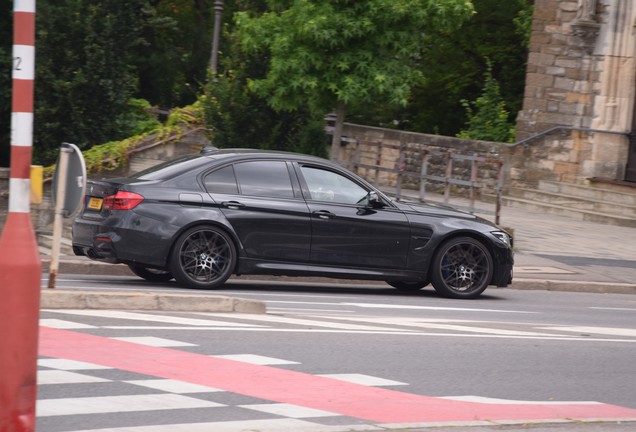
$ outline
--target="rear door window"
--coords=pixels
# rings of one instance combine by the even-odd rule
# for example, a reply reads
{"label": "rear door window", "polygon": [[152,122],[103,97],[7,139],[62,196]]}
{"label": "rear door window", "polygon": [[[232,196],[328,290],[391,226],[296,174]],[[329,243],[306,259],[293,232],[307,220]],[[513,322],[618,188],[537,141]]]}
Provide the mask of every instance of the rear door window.
{"label": "rear door window", "polygon": [[241,195],[284,198],[294,198],[294,192],[286,162],[282,161],[249,161],[235,164],[234,168]]}

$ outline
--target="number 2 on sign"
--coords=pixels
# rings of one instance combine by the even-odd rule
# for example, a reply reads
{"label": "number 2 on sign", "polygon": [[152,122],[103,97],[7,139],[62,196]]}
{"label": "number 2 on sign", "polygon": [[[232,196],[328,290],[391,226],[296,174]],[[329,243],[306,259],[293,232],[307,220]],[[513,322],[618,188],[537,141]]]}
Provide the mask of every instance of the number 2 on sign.
{"label": "number 2 on sign", "polygon": [[22,57],[14,57],[13,61],[14,63],[14,70],[21,70]]}

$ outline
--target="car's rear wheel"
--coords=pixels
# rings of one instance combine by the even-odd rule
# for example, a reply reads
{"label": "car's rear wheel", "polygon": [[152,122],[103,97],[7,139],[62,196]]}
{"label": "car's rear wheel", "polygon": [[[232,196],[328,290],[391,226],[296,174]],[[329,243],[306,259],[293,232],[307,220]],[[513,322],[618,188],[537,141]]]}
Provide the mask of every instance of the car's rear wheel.
{"label": "car's rear wheel", "polygon": [[429,275],[434,288],[439,294],[449,298],[470,299],[478,297],[488,286],[492,278],[494,268],[492,256],[486,246],[476,239],[469,237],[458,237],[449,240],[441,245],[434,257]]}
{"label": "car's rear wheel", "polygon": [[150,282],[165,282],[169,281],[173,279],[173,275],[169,271],[157,269],[150,268],[135,264],[128,264],[128,266],[133,273],[141,278],[146,280]]}
{"label": "car's rear wheel", "polygon": [[177,240],[171,253],[171,271],[177,281],[188,287],[198,289],[214,289],[223,285],[233,272],[236,262],[236,252],[233,242],[223,230],[212,226],[198,226],[185,231]]}
{"label": "car's rear wheel", "polygon": [[401,291],[405,291],[410,292],[417,291],[423,288],[430,283],[427,281],[386,281],[389,285]]}

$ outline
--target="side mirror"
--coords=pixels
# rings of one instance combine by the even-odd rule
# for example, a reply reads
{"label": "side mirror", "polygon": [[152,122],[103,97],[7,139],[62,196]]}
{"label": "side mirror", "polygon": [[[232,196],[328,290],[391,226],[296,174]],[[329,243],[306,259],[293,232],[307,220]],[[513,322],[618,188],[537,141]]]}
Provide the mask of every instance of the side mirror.
{"label": "side mirror", "polygon": [[379,208],[383,207],[383,203],[376,192],[374,191],[370,191],[367,196],[367,206],[371,208]]}

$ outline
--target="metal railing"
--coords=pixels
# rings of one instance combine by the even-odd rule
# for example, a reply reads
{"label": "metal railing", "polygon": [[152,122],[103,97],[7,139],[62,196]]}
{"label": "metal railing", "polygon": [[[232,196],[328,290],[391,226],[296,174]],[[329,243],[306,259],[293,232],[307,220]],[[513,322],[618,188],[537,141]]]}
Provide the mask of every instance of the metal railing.
{"label": "metal railing", "polygon": [[[380,173],[388,173],[395,180],[394,195],[399,200],[405,197],[414,198],[413,194],[404,194],[404,183],[419,184],[417,197],[422,202],[427,200],[430,187],[436,185],[443,188],[443,200],[445,204],[450,204],[451,193],[454,186],[464,188],[468,194],[468,207],[464,209],[471,213],[475,213],[475,204],[479,193],[485,190],[492,190],[495,197],[495,223],[499,224],[504,180],[504,159],[499,156],[461,153],[454,149],[442,150],[431,150],[420,144],[389,144],[378,141],[362,143],[354,139],[347,139],[346,142],[353,144],[355,148],[353,158],[349,163],[349,167],[358,174],[362,168],[373,172],[365,177],[377,187],[384,189],[380,183]],[[398,150],[398,157],[394,167],[382,166],[383,156],[383,149]],[[375,161],[371,163],[364,163],[361,159],[362,145],[371,148],[375,147]],[[463,174],[458,174],[455,169],[459,163],[464,165]],[[480,175],[485,165],[490,175]],[[466,163],[470,166],[468,175],[466,175]],[[417,158],[408,157],[409,152]],[[413,164],[413,158],[417,163]]]}
{"label": "metal railing", "polygon": [[529,143],[545,136],[549,135],[558,131],[576,131],[590,133],[600,133],[607,134],[622,135],[626,136],[630,134],[630,132],[613,131],[596,129],[580,127],[570,126],[555,126],[535,134],[529,137],[512,144],[506,144],[506,146],[511,147],[516,147],[520,145],[527,147]]}

